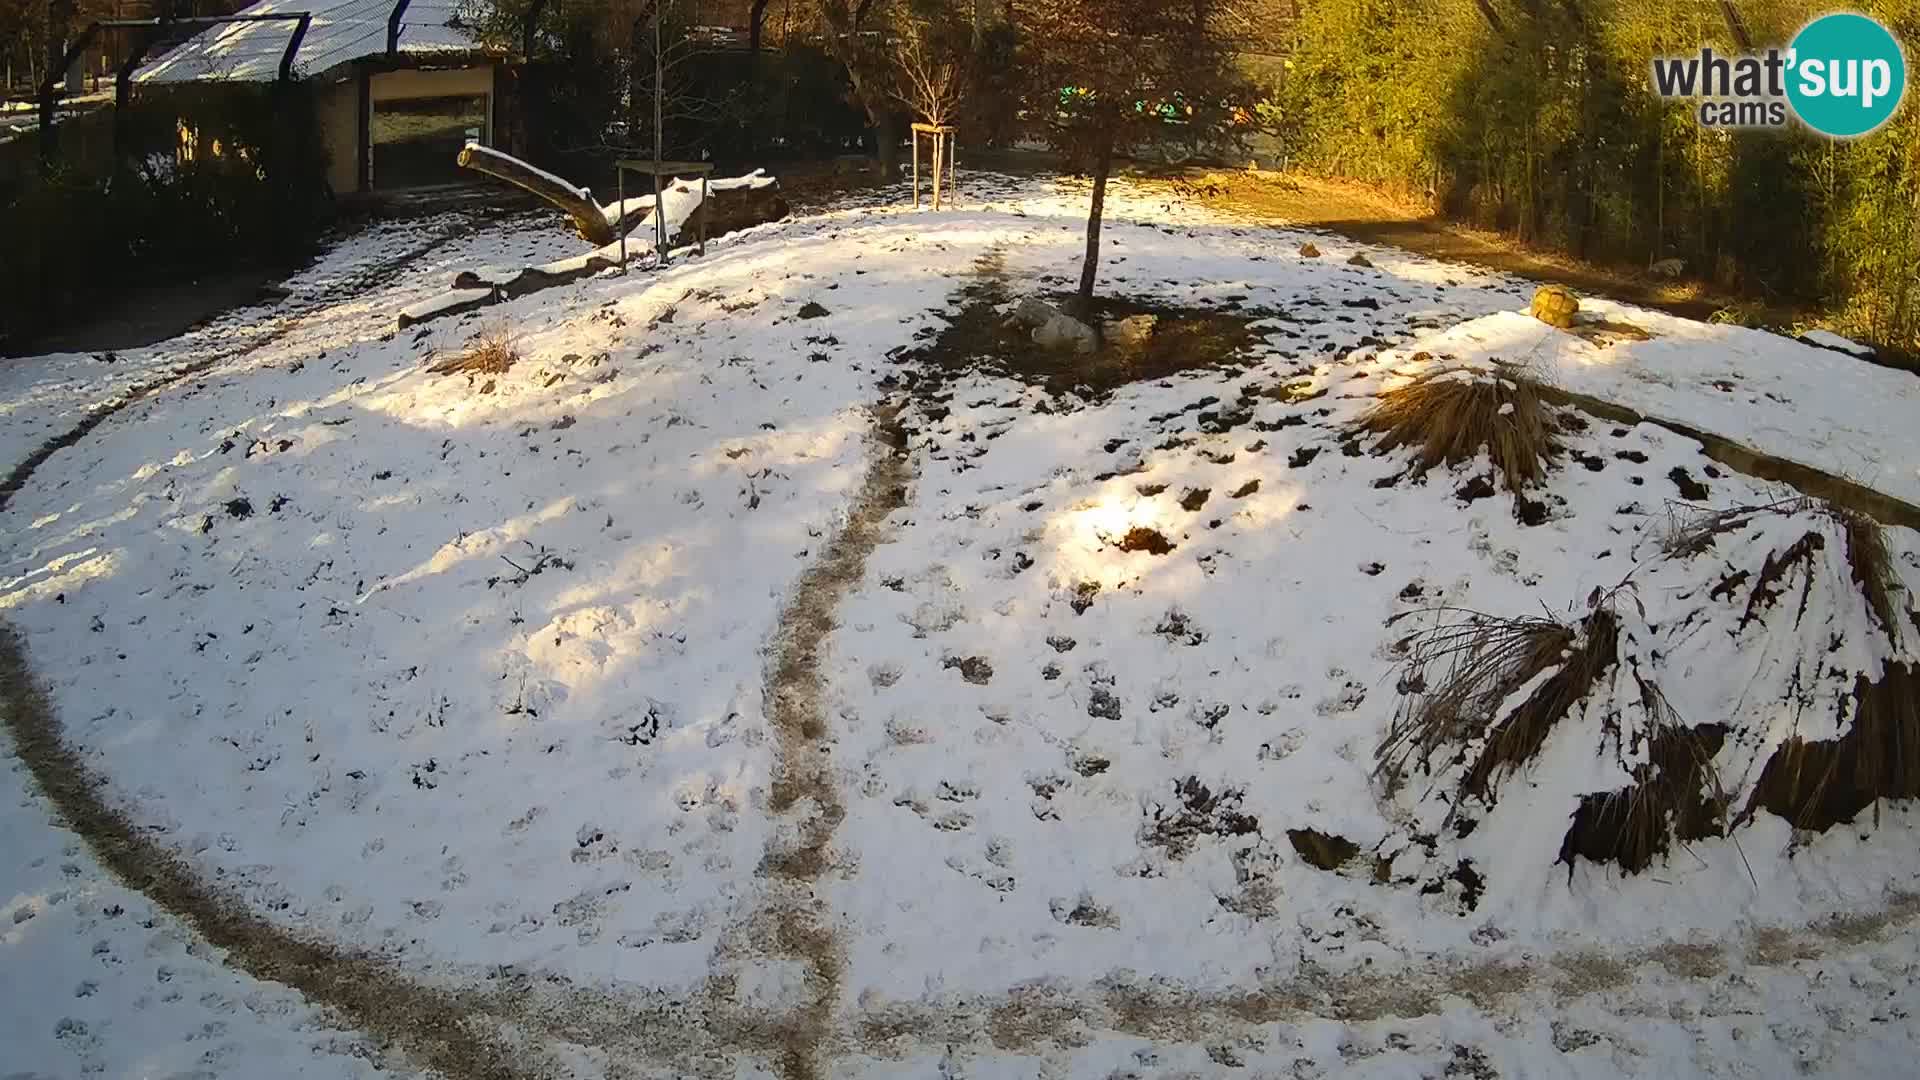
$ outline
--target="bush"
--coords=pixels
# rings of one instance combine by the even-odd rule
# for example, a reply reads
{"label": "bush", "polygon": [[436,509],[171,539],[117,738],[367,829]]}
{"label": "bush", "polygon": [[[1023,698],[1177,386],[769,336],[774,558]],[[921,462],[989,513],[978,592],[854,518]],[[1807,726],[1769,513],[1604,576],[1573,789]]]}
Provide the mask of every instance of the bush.
{"label": "bush", "polygon": [[0,233],[10,240],[0,251],[0,286],[9,296],[38,299],[8,306],[0,332],[10,340],[53,326],[113,290],[160,275],[229,266],[236,262],[290,262],[306,255],[331,219],[332,205],[325,183],[325,155],[316,132],[310,94],[304,86],[248,86],[162,90],[144,93],[121,118],[107,111],[84,119],[120,124],[122,157],[90,168],[69,159],[44,174],[30,167],[0,197]]}
{"label": "bush", "polygon": [[[1867,139],[1838,144],[1797,130],[1728,132],[1702,128],[1685,105],[1659,101],[1648,88],[1648,60],[1705,46],[1737,53],[1717,7],[1678,8],[1648,0],[1582,0],[1578,4],[1494,5],[1499,31],[1474,5],[1435,0],[1306,0],[1277,100],[1283,143],[1292,160],[1314,171],[1377,183],[1426,199],[1451,216],[1590,258],[1643,264],[1678,256],[1690,273],[1769,301],[1820,304],[1835,312],[1842,330],[1908,352],[1920,347],[1920,287],[1910,271],[1920,253],[1920,119],[1904,107],[1888,128]],[[1738,6],[1757,48],[1786,41],[1821,8],[1807,0],[1744,0]],[[1870,0],[1859,6],[1912,42],[1920,33],[1920,0]]]}

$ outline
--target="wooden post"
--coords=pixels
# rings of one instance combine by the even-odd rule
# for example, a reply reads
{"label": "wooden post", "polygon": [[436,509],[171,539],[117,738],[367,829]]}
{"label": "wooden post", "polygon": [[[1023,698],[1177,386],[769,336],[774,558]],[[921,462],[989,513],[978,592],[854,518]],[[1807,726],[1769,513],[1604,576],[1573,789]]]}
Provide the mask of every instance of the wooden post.
{"label": "wooden post", "polygon": [[699,253],[703,258],[706,253],[706,245],[711,209],[711,194],[708,176],[703,173],[701,177],[701,192],[699,246]]}
{"label": "wooden post", "polygon": [[933,149],[932,153],[933,161],[933,208],[936,212],[942,209],[942,175],[943,155],[945,136],[937,131],[933,136]]}
{"label": "wooden post", "polygon": [[923,135],[929,138],[931,146],[933,198],[933,209],[940,210],[953,185],[944,181],[953,178],[952,147],[953,126],[914,122],[911,127],[913,162],[913,202],[915,210],[920,207],[920,183],[919,152],[920,140]]}
{"label": "wooden post", "polygon": [[660,174],[656,171],[653,175],[653,188],[654,196],[653,215],[655,219],[656,243],[656,265],[663,267],[667,264],[667,236],[662,203],[662,188]]}
{"label": "wooden post", "polygon": [[620,258],[620,265],[624,274],[627,262],[625,216],[624,180],[625,169],[616,164],[617,190],[617,203],[619,219],[616,228],[619,234]]}

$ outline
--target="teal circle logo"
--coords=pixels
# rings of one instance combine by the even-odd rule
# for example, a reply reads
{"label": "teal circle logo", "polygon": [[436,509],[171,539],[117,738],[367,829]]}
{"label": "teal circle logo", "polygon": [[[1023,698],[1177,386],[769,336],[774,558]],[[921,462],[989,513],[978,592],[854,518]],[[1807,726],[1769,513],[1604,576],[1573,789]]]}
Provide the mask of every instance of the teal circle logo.
{"label": "teal circle logo", "polygon": [[1906,87],[1907,71],[1902,48],[1891,32],[1875,20],[1859,14],[1841,13],[1819,17],[1803,28],[1791,43],[1788,63],[1787,98],[1795,114],[1811,129],[1834,138],[1852,138],[1868,134],[1882,126],[1896,111]]}

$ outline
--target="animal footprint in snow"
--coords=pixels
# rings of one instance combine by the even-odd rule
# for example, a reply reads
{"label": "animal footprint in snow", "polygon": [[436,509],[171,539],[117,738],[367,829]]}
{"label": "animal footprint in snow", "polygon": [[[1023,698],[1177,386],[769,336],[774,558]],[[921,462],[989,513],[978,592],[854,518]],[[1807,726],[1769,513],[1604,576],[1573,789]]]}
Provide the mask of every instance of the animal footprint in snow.
{"label": "animal footprint in snow", "polygon": [[885,727],[889,740],[896,745],[911,745],[929,743],[934,739],[926,726],[909,717],[896,713],[888,718]]}
{"label": "animal footprint in snow", "polygon": [[924,638],[933,633],[945,632],[965,619],[964,609],[952,603],[923,602],[911,613],[900,617],[915,630],[915,638]]}
{"label": "animal footprint in snow", "polygon": [[1049,909],[1055,920],[1068,925],[1103,928],[1118,928],[1119,921],[1110,908],[1103,907],[1095,903],[1090,894],[1083,892],[1075,901],[1057,897],[1050,900]]}
{"label": "animal footprint in snow", "polygon": [[1260,746],[1257,759],[1264,761],[1273,761],[1282,760],[1294,753],[1304,744],[1305,734],[1300,728],[1291,728]]}
{"label": "animal footprint in snow", "polygon": [[582,824],[576,834],[576,847],[571,853],[571,860],[577,864],[601,860],[618,853],[617,843],[598,826],[592,823]]}
{"label": "animal footprint in snow", "polygon": [[1351,712],[1358,708],[1365,698],[1366,689],[1365,685],[1348,679],[1337,694],[1321,701],[1316,707],[1316,711],[1319,715],[1326,716]]}

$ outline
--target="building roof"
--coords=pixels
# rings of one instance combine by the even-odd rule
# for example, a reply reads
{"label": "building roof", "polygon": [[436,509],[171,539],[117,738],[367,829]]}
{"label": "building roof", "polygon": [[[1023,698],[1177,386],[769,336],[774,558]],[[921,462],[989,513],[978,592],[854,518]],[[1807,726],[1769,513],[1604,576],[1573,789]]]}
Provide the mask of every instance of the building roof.
{"label": "building roof", "polygon": [[[141,67],[133,78],[141,83],[177,83],[201,81],[271,81],[278,76],[280,63],[296,24],[290,22],[218,23]],[[311,14],[310,26],[294,59],[295,75],[318,75],[349,61],[386,53],[388,23],[396,0],[260,0],[237,14]],[[410,0],[402,17],[399,52],[408,55],[467,52],[483,48],[471,31],[458,25],[456,14],[458,0]]]}

